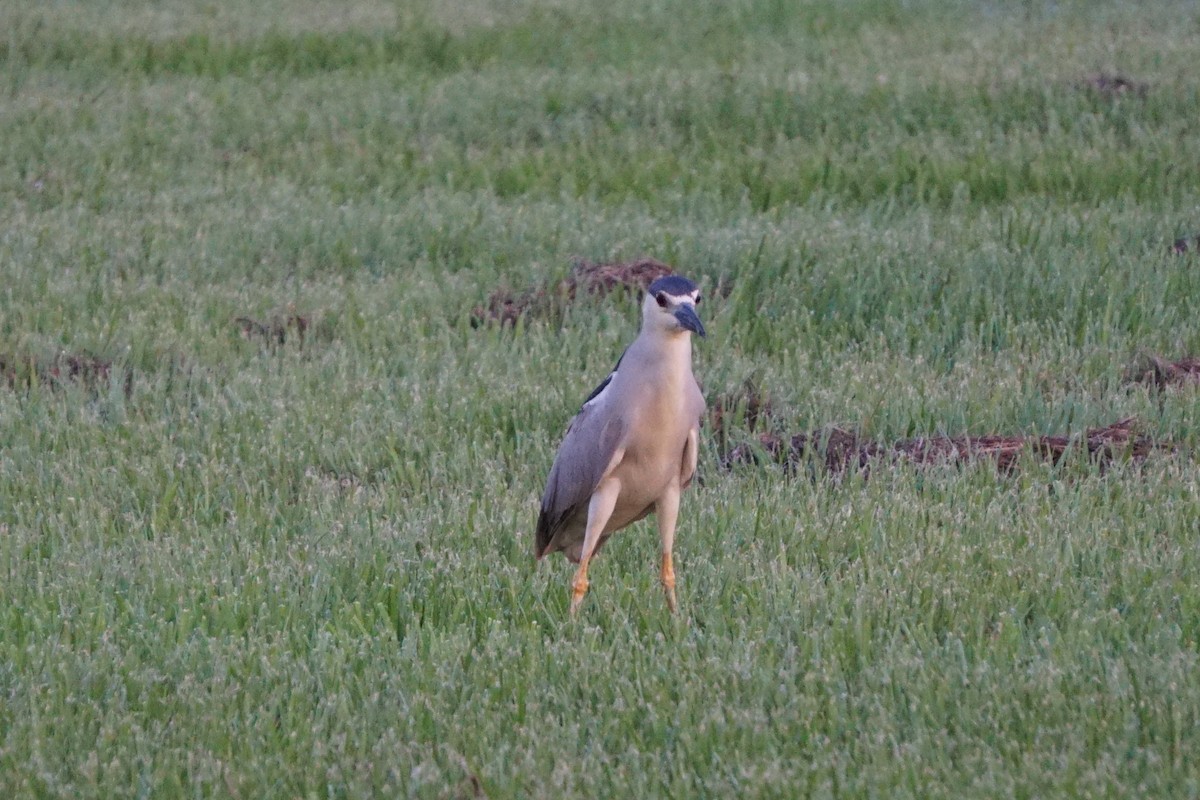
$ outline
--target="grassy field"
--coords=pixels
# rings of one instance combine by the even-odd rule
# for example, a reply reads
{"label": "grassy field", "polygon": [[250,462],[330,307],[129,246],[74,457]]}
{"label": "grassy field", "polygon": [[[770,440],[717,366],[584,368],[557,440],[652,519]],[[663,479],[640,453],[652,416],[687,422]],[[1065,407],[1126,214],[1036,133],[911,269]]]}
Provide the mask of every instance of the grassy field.
{"label": "grassy field", "polygon": [[[11,798],[216,797],[1200,797],[1200,395],[1127,382],[1125,370],[1140,353],[1200,354],[1200,260],[1169,252],[1173,239],[1200,231],[1200,12],[1195,3],[958,2],[458,0],[441,2],[21,0],[0,6],[0,785]],[[646,255],[668,262],[709,288],[696,370],[710,399],[753,379],[773,397],[779,434],[841,426],[882,442],[923,435],[1076,433],[1126,416],[1177,451],[1105,469],[1079,456],[1051,466],[1030,454],[1011,475],[989,465],[879,467],[867,477],[793,476],[774,464],[721,468],[710,430],[676,543],[680,614],[669,615],[656,584],[657,535],[649,522],[618,535],[592,569],[592,590],[578,619],[567,618],[569,565],[558,556],[533,569],[532,532],[543,481],[565,423],[636,331],[637,309],[629,298],[592,299],[512,329],[470,325],[471,311],[496,288],[520,289],[566,276],[573,258],[618,262]],[[270,319],[307,320],[305,337],[244,336],[237,318]],[[1102,72],[1142,84],[1120,93],[1086,86]],[[69,378],[70,356],[112,363]]]}

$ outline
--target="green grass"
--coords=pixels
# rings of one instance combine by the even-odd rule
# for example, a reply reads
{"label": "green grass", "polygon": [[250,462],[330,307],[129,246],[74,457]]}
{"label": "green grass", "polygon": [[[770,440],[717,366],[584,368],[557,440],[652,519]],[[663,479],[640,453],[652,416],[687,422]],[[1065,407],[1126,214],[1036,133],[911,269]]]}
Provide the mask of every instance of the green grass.
{"label": "green grass", "polygon": [[[49,363],[61,353],[90,353],[115,364],[103,381],[0,383],[0,785],[10,797],[472,797],[550,797],[1194,797],[1200,793],[1200,485],[1193,453],[1200,437],[1200,396],[1186,387],[1156,394],[1121,377],[1136,353],[1200,354],[1200,270],[1195,256],[1167,253],[1174,237],[1200,231],[1200,86],[1194,74],[1200,15],[1193,3],[781,2],[651,2],[211,3],[8,3],[0,21],[0,356]],[[637,309],[614,296],[509,330],[471,328],[470,312],[495,287],[519,288],[565,275],[572,258],[623,260],[647,254],[672,263],[710,288],[696,369],[710,398],[753,378],[770,391],[788,433],[839,424],[880,440],[941,433],[1069,433],[1135,414],[1146,432],[1180,446],[1139,466],[1027,462],[1012,476],[990,468],[878,468],[869,480],[793,479],[772,465],[722,470],[707,438],[699,484],[686,495],[676,549],[681,613],[669,616],[656,585],[656,535],[648,522],[622,533],[596,563],[580,619],[567,618],[568,563],[531,564],[532,533],[541,486],[565,422],[635,332]],[[240,336],[235,317],[266,319],[293,309],[314,321],[309,337],[275,346]],[[1146,95],[1102,96],[1079,83],[1100,70],[1146,82]]]}

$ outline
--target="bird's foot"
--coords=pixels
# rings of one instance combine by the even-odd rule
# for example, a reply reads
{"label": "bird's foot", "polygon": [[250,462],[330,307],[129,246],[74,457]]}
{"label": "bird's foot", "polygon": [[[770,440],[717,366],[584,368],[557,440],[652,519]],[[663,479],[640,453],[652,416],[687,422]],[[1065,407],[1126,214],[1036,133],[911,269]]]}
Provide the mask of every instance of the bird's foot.
{"label": "bird's foot", "polygon": [[589,583],[585,571],[581,569],[573,581],[572,586],[570,610],[571,616],[575,615],[588,589]]}
{"label": "bird's foot", "polygon": [[675,614],[677,606],[675,592],[675,577],[671,555],[667,553],[663,555],[661,577],[661,581],[664,591],[668,607],[671,612]]}

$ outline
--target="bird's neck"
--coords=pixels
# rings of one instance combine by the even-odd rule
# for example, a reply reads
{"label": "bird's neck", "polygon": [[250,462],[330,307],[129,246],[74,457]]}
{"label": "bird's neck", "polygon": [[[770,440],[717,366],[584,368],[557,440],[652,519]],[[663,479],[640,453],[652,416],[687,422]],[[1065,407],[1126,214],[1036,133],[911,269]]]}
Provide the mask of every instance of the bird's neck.
{"label": "bird's neck", "polygon": [[692,337],[687,331],[670,331],[642,337],[643,352],[646,357],[659,365],[659,369],[665,377],[675,378],[690,374],[692,362]]}

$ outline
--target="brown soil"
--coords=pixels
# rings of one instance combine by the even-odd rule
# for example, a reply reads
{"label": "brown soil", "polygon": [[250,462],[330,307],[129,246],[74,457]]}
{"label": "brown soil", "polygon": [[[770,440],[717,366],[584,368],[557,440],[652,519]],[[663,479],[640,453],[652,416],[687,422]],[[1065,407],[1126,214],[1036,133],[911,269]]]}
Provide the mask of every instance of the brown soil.
{"label": "brown soil", "polygon": [[[938,436],[901,440],[891,445],[861,439],[856,433],[836,428],[784,438],[768,433],[758,436],[758,447],[773,459],[793,469],[814,459],[832,473],[843,473],[853,468],[866,475],[874,463],[909,463],[918,465],[965,464],[982,460],[992,460],[1002,472],[1011,472],[1025,453],[1057,464],[1070,451],[1086,452],[1090,459],[1104,466],[1120,458],[1143,460],[1153,451],[1171,451],[1171,446],[1154,442],[1147,437],[1136,433],[1136,420],[1131,417],[1103,427],[1090,429],[1077,436],[1022,435],[1012,436],[995,435],[950,437]],[[758,462],[754,447],[742,445],[731,451],[725,460],[727,465]]]}
{"label": "brown soil", "polygon": [[311,325],[310,317],[293,313],[285,315],[276,315],[264,322],[245,316],[236,317],[233,322],[239,327],[242,337],[248,340],[256,340],[274,347],[284,345],[292,334],[302,347]]}
{"label": "brown soil", "polygon": [[1200,251],[1200,234],[1193,234],[1175,239],[1171,247],[1171,252],[1178,255],[1193,252]]}
{"label": "brown soil", "polygon": [[1200,384],[1200,358],[1186,357],[1175,361],[1171,361],[1149,353],[1137,361],[1127,370],[1125,375],[1127,382],[1144,383],[1162,389],[1170,385]]}
{"label": "brown soil", "polygon": [[774,404],[753,379],[747,379],[739,390],[717,396],[708,403],[708,411],[707,422],[715,437],[721,458],[725,459],[729,453],[731,435],[731,429],[741,424],[751,435],[761,428],[770,428],[776,417]]}
{"label": "brown soil", "polygon": [[[64,353],[51,360],[41,360],[31,356],[20,356],[12,354],[0,354],[0,381],[10,389],[15,390],[29,389],[36,385],[46,385],[52,387],[60,387],[69,382],[77,383],[92,391],[98,391],[108,383],[113,366],[111,361],[83,354]],[[132,371],[126,371],[124,377],[124,392],[127,397],[132,394],[133,376]]]}
{"label": "brown soil", "polygon": [[581,296],[603,297],[615,291],[633,292],[646,290],[654,280],[673,273],[672,267],[650,258],[643,258],[631,262],[610,264],[595,264],[583,261],[577,262],[569,276],[555,284],[536,286],[522,292],[500,289],[493,291],[485,304],[478,306],[473,310],[471,320],[473,328],[485,324],[513,325],[523,316],[546,316],[574,302]]}
{"label": "brown soil", "polygon": [[1100,72],[1085,76],[1080,82],[1081,87],[1097,94],[1110,98],[1114,98],[1130,94],[1143,98],[1149,90],[1149,84],[1137,81],[1123,75]]}

